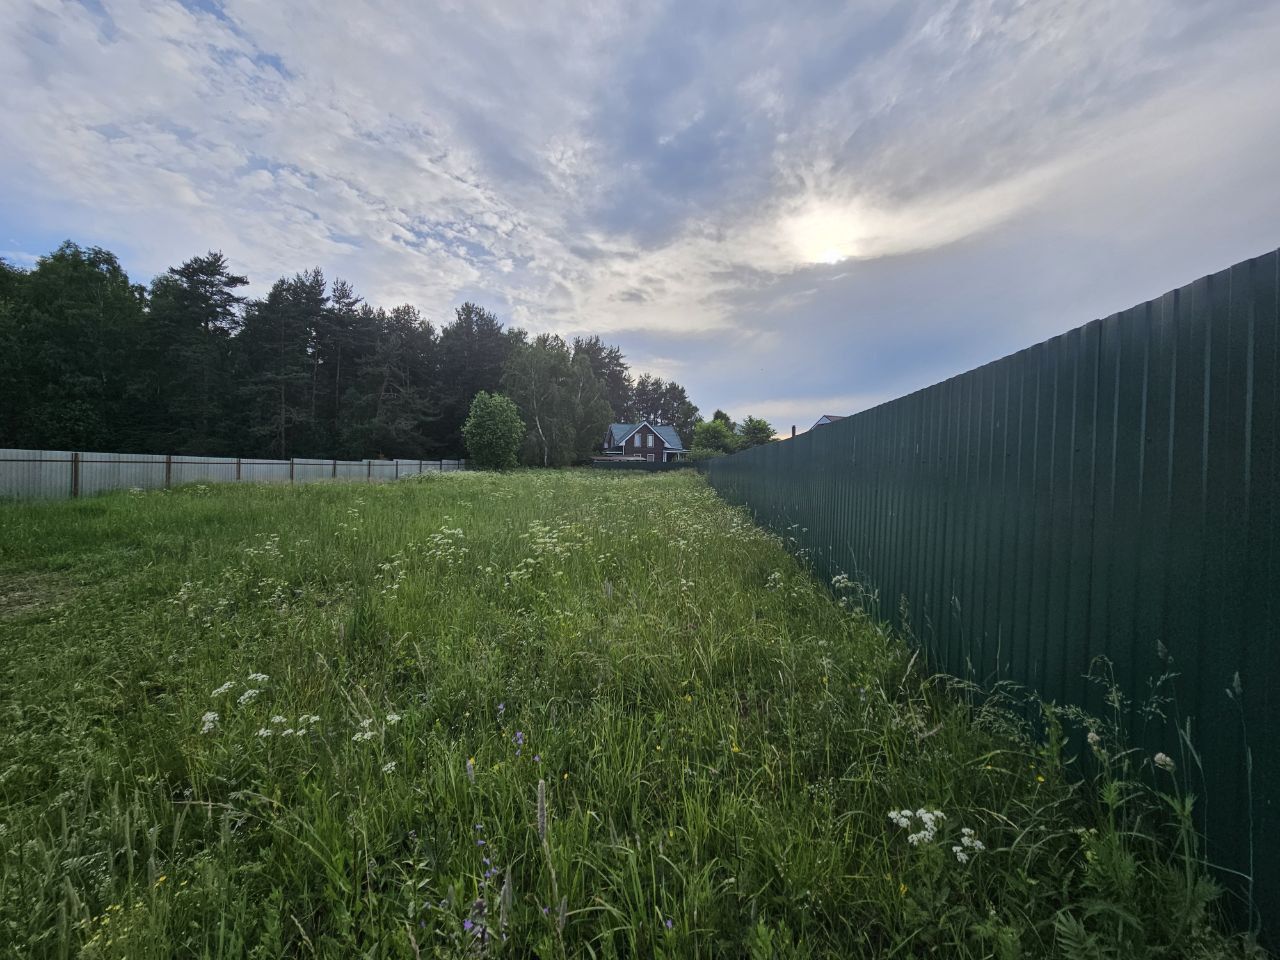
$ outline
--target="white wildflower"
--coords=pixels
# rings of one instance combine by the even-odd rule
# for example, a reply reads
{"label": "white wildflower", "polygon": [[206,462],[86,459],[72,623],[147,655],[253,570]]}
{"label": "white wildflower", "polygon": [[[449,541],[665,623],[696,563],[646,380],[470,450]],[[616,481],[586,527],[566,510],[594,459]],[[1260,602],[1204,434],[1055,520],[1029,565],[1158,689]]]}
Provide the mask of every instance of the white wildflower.
{"label": "white wildflower", "polygon": [[373,721],[372,719],[365,719],[360,722],[359,727],[367,729],[372,725]]}
{"label": "white wildflower", "polygon": [[1101,746],[1101,737],[1094,731],[1090,731],[1087,736],[1087,740],[1090,747],[1096,750]]}
{"label": "white wildflower", "polygon": [[235,681],[228,681],[211,692],[210,697],[215,698],[220,697],[235,687]]}
{"label": "white wildflower", "polygon": [[261,738],[264,738],[273,736],[274,732],[271,728],[264,727],[259,729],[256,735]]}
{"label": "white wildflower", "polygon": [[304,725],[314,724],[319,722],[321,718],[317,715],[301,715],[299,718],[299,722]]}
{"label": "white wildflower", "polygon": [[261,683],[265,683],[269,681],[269,676],[265,674],[256,672],[248,674],[248,680],[252,682]]}
{"label": "white wildflower", "polygon": [[248,689],[240,695],[237,702],[241,707],[253,701],[261,692],[259,689]]}
{"label": "white wildflower", "polygon": [[393,760],[383,765],[381,769],[384,774],[390,774],[396,769],[397,763]]}
{"label": "white wildflower", "polygon": [[202,718],[202,725],[201,734],[209,734],[217,725],[219,718],[219,714],[213,711],[209,711],[204,714]]}
{"label": "white wildflower", "polygon": [[386,721],[388,725],[395,725],[403,718],[397,713],[392,712],[387,714]]}
{"label": "white wildflower", "polygon": [[373,739],[376,735],[375,731],[368,730],[357,733],[351,738],[353,742],[366,742]]}
{"label": "white wildflower", "polygon": [[293,736],[298,734],[302,731],[297,731],[291,728],[289,728],[282,731],[280,735],[282,737]]}
{"label": "white wildflower", "polygon": [[1154,764],[1159,768],[1167,772],[1173,773],[1175,767],[1174,761],[1166,754],[1162,752],[1158,752],[1153,759]]}
{"label": "white wildflower", "polygon": [[286,722],[286,717],[279,715],[275,715],[271,717],[271,723],[276,724],[282,724]]}

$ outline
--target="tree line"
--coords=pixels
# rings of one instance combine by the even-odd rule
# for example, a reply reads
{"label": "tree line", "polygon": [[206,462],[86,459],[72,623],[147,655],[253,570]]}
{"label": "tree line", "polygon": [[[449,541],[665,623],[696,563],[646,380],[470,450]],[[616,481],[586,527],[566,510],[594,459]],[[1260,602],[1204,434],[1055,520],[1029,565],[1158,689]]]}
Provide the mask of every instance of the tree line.
{"label": "tree line", "polygon": [[366,303],[344,280],[329,282],[319,268],[278,279],[261,299],[243,295],[249,279],[235,273],[219,251],[197,256],[165,271],[145,286],[131,281],[113,253],[68,241],[26,270],[0,260],[0,447],[284,458],[436,458],[464,456],[462,427],[474,398],[481,392],[505,394],[515,403],[527,428],[520,458],[527,464],[557,466],[581,460],[598,448],[610,421],[673,423],[688,445],[703,421],[682,385],[646,374],[634,378],[620,349],[592,336],[566,341],[550,333],[531,337],[473,302],[459,305],[451,322],[437,327],[410,304],[387,309]]}

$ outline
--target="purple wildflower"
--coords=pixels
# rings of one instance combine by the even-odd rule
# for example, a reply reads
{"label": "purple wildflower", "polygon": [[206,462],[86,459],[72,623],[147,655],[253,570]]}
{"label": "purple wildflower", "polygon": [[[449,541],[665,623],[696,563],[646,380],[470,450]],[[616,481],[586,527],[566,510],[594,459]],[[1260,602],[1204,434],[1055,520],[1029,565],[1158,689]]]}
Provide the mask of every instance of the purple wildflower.
{"label": "purple wildflower", "polygon": [[463,928],[464,932],[470,933],[475,925],[473,921],[469,918],[463,921]]}
{"label": "purple wildflower", "polygon": [[669,930],[673,928],[673,920],[668,917],[665,921],[665,927]]}

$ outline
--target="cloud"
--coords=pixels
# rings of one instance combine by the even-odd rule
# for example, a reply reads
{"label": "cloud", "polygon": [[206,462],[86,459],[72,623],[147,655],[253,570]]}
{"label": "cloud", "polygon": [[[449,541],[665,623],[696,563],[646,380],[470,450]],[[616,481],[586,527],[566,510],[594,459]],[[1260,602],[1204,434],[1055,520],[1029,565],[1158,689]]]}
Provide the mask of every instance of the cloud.
{"label": "cloud", "polygon": [[1186,0],[832,4],[571,2],[415,5],[389,0],[319,9],[299,1],[0,0],[0,106],[7,120],[0,132],[1,227],[16,250],[62,235],[115,248],[142,278],[207,248],[221,248],[261,291],[277,276],[319,264],[376,303],[415,302],[437,321],[464,297],[496,305],[526,328],[612,336],[636,363],[678,375],[704,405],[751,404],[775,420],[810,420],[832,399],[890,396],[1065,328],[1275,244],[1280,189],[1267,165],[1280,143],[1279,82],[1280,8],[1257,1],[1199,5]]}

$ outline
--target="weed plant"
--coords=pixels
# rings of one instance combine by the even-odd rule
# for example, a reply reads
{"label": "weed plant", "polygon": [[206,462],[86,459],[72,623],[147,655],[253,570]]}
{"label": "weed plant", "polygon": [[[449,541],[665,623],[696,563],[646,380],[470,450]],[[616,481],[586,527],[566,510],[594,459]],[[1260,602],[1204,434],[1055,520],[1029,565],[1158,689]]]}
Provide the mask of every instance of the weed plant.
{"label": "weed plant", "polygon": [[1085,758],[1071,759],[1061,725],[1093,721],[1044,707],[1050,734],[1032,736],[1020,713],[996,697],[978,702],[921,668],[904,642],[818,584],[785,549],[689,474],[617,476],[572,472],[439,475],[388,485],[204,486],[0,508],[0,953],[17,957],[147,958],[410,957],[1220,957],[1249,955],[1249,944],[1218,932],[1214,887],[1201,865],[1186,801],[1169,775],[1149,788],[1116,726],[1096,725]]}

